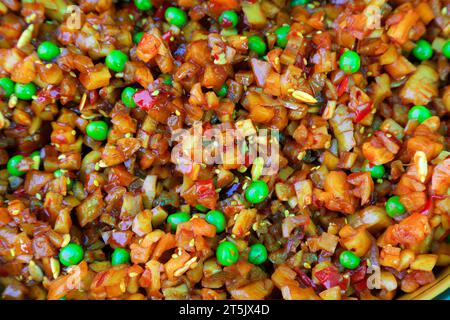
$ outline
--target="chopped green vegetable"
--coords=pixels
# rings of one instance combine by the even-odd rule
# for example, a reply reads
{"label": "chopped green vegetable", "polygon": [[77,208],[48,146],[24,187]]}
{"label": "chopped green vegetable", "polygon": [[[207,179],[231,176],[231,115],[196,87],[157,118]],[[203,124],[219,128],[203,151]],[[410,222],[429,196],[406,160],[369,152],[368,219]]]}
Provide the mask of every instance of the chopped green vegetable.
{"label": "chopped green vegetable", "polygon": [[429,60],[433,55],[433,50],[431,44],[427,41],[423,39],[422,39],[418,41],[417,40],[416,45],[412,51],[412,54],[418,59],[422,61],[427,60]]}
{"label": "chopped green vegetable", "polygon": [[7,165],[7,170],[11,176],[21,176],[25,174],[27,172],[25,171],[20,171],[18,168],[20,163],[24,157],[23,155],[15,155],[8,160]]}
{"label": "chopped green vegetable", "polygon": [[360,56],[355,51],[347,50],[341,56],[339,62],[340,69],[344,71],[345,73],[349,74],[357,72],[360,68]]}
{"label": "chopped green vegetable", "polygon": [[105,60],[105,63],[108,68],[116,72],[122,72],[124,69],[125,65],[128,60],[128,56],[126,54],[119,50],[113,50],[111,51],[110,51]]}
{"label": "chopped green vegetable", "polygon": [[0,90],[0,98],[3,94],[4,97],[9,98],[14,92],[15,86],[15,82],[8,78],[0,78],[0,88],[3,90]]}
{"label": "chopped green vegetable", "polygon": [[266,182],[262,180],[257,180],[252,182],[245,192],[245,196],[248,201],[253,204],[257,204],[260,203],[266,199],[269,193],[269,189]]}
{"label": "chopped green vegetable", "polygon": [[59,47],[53,43],[49,41],[43,41],[39,46],[37,52],[39,58],[43,60],[49,61],[54,59],[55,58],[59,55],[60,55],[61,51]]}
{"label": "chopped green vegetable", "polygon": [[212,210],[207,213],[207,214],[205,218],[207,222],[215,226],[216,228],[216,232],[219,233],[224,231],[226,227],[226,220],[224,215],[221,211],[217,210]]}
{"label": "chopped green vegetable", "polygon": [[111,257],[111,263],[113,266],[130,262],[130,254],[126,249],[122,248],[116,248],[113,253]]}
{"label": "chopped green vegetable", "polygon": [[222,265],[225,266],[230,266],[236,263],[239,259],[239,252],[237,246],[233,243],[228,241],[224,241],[218,245],[216,252],[217,261]]}
{"label": "chopped green vegetable", "polygon": [[258,265],[264,263],[267,259],[268,255],[266,247],[262,244],[258,243],[260,244],[255,244],[250,247],[250,250],[248,256],[248,261],[253,264]]}
{"label": "chopped green vegetable", "polygon": [[348,269],[356,269],[360,264],[360,259],[356,254],[351,251],[343,251],[340,255],[339,260],[342,266]]}
{"label": "chopped green vegetable", "polygon": [[63,265],[68,267],[69,266],[75,265],[82,261],[84,254],[83,248],[79,245],[74,243],[71,243],[66,246],[60,250],[59,257],[60,261]]}
{"label": "chopped green vegetable", "polygon": [[86,132],[88,136],[95,140],[100,141],[106,140],[108,135],[108,131],[109,129],[108,124],[104,121],[98,120],[100,121],[93,121],[88,124],[86,128]]}
{"label": "chopped green vegetable", "polygon": [[187,22],[187,14],[182,10],[176,7],[170,7],[166,9],[165,14],[165,18],[167,22],[180,28],[182,28]]}
{"label": "chopped green vegetable", "polygon": [[406,212],[406,208],[404,206],[400,201],[400,197],[398,196],[392,196],[387,200],[385,205],[386,207],[386,211],[389,216],[392,217],[398,216]]}

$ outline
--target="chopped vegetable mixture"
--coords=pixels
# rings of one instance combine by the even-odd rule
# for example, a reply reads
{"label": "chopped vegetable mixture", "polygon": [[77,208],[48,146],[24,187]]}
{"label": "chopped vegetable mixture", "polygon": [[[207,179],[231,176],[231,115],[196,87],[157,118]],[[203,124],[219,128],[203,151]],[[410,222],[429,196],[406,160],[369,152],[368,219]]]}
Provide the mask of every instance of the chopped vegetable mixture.
{"label": "chopped vegetable mixture", "polygon": [[[437,0],[344,0],[336,1],[278,0],[136,0],[132,1],[0,0],[0,294],[3,299],[73,300],[92,299],[285,299],[314,300],[393,299],[434,281],[441,270],[450,265],[450,24],[450,2]],[[196,122],[220,132],[238,128],[254,134],[266,129],[277,133],[276,139],[259,142],[279,146],[278,170],[271,174],[263,174],[264,160],[247,158],[248,150],[238,150],[246,161],[217,164],[178,161],[170,156],[177,145],[171,135],[179,129],[191,130]]]}

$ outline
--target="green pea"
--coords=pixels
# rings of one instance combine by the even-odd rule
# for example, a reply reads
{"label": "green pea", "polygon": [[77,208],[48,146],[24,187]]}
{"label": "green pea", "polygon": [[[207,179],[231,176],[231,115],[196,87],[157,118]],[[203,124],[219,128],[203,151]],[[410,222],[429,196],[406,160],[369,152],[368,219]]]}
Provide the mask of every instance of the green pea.
{"label": "green pea", "polygon": [[75,265],[82,261],[84,254],[83,248],[79,245],[74,243],[71,243],[61,249],[59,255],[60,262],[65,266],[70,266]]}
{"label": "green pea", "polygon": [[173,80],[171,75],[169,74],[164,74],[163,76],[162,74],[163,82],[163,83],[167,85],[171,85],[173,84]]}
{"label": "green pea", "polygon": [[22,84],[18,83],[15,84],[15,94],[19,99],[24,100],[31,100],[34,95],[35,95],[37,90],[35,84],[30,82],[31,83],[26,84]]}
{"label": "green pea", "polygon": [[59,299],[60,300],[67,300],[67,297],[65,296]]}
{"label": "green pea", "polygon": [[360,259],[356,254],[351,251],[343,251],[340,255],[339,259],[342,266],[348,269],[356,269],[360,264]]}
{"label": "green pea", "polygon": [[444,56],[448,59],[450,59],[450,40],[448,40],[444,45],[442,49],[442,52]]}
{"label": "green pea", "polygon": [[417,40],[416,45],[412,51],[412,54],[418,59],[422,61],[427,60],[429,60],[433,55],[433,50],[431,44],[427,41],[423,39],[422,39],[418,41]]}
{"label": "green pea", "polygon": [[372,165],[366,160],[362,168],[364,172],[370,172],[372,178],[379,179],[383,178],[383,177],[385,173],[385,169],[383,165]]}
{"label": "green pea", "polygon": [[40,151],[35,151],[29,156],[32,158],[33,162],[32,168],[36,170],[39,170],[41,160],[40,155]]}
{"label": "green pea", "polygon": [[43,41],[39,46],[37,50],[37,54],[40,59],[48,61],[52,60],[55,58],[59,55],[60,55],[61,51],[59,47],[53,43],[49,41]]}
{"label": "green pea", "polygon": [[398,196],[392,196],[386,201],[385,205],[387,214],[391,217],[393,218],[393,217],[401,215],[406,212],[406,208],[404,206],[400,201],[400,197]]}
{"label": "green pea", "polygon": [[216,91],[217,96],[222,97],[226,96],[228,91],[228,87],[225,82],[218,91]]}
{"label": "green pea", "polygon": [[139,43],[141,39],[144,34],[144,32],[139,32],[133,35],[133,41],[135,44],[139,44]]}
{"label": "green pea", "polygon": [[165,14],[165,18],[167,22],[180,28],[182,28],[187,22],[187,14],[182,10],[176,7],[170,7],[166,9]]}
{"label": "green pea", "polygon": [[8,78],[0,78],[0,88],[3,90],[0,90],[0,97],[3,96],[6,98],[8,98],[14,93],[15,87],[15,82]]}
{"label": "green pea", "polygon": [[130,262],[130,254],[126,249],[122,248],[116,248],[113,253],[111,257],[111,263],[113,266]]}
{"label": "green pea", "polygon": [[287,36],[290,30],[290,26],[286,25],[284,25],[275,30],[275,34],[277,35],[277,45],[282,48],[285,48],[287,44]]}
{"label": "green pea", "polygon": [[224,231],[226,227],[226,220],[224,215],[221,211],[217,210],[212,210],[207,213],[205,218],[207,222],[215,226],[216,228],[216,232],[219,233]]}
{"label": "green pea", "polygon": [[128,60],[128,56],[126,54],[119,50],[111,50],[107,56],[105,60],[106,66],[110,69],[116,72],[122,72],[124,69],[125,65]]}
{"label": "green pea", "polygon": [[93,121],[88,124],[86,128],[86,132],[88,136],[95,140],[100,141],[106,140],[108,135],[108,128],[109,130],[108,124],[104,121],[98,120],[100,121]]}
{"label": "green pea", "polygon": [[360,57],[357,52],[350,50],[346,50],[341,56],[339,62],[340,69],[344,71],[345,73],[349,74],[357,72],[360,68]]}
{"label": "green pea", "polygon": [[411,108],[408,113],[408,118],[411,120],[416,120],[420,123],[424,122],[426,120],[432,116],[432,114],[430,110],[424,106],[420,105],[419,105]]}
{"label": "green pea", "polygon": [[228,241],[224,241],[218,245],[216,252],[217,261],[222,265],[225,266],[230,266],[238,262],[239,258],[239,252],[237,246],[233,243]]}
{"label": "green pea", "polygon": [[172,214],[167,217],[167,221],[170,225],[172,230],[175,231],[176,231],[177,227],[178,224],[189,221],[191,217],[190,216],[188,213],[182,212],[178,212],[173,214]]}
{"label": "green pea", "polygon": [[8,160],[7,165],[7,170],[11,176],[21,176],[25,174],[27,172],[25,171],[20,171],[19,168],[18,169],[20,163],[24,157],[23,155],[15,155]]}
{"label": "green pea", "polygon": [[136,108],[136,103],[134,100],[133,96],[138,90],[135,88],[131,87],[127,87],[122,91],[121,96],[122,101],[126,107],[131,108]]}
{"label": "green pea", "polygon": [[246,190],[245,192],[245,196],[248,201],[253,204],[257,204],[263,202],[267,197],[269,193],[269,189],[266,182],[262,180],[254,180]]}
{"label": "green pea", "polygon": [[150,10],[153,6],[151,1],[149,0],[134,0],[134,3],[137,8],[142,11]]}
{"label": "green pea", "polygon": [[254,52],[260,56],[264,55],[267,49],[266,43],[264,41],[261,37],[257,36],[253,35],[255,36],[250,36],[248,39],[248,46],[250,50]]}
{"label": "green pea", "polygon": [[250,250],[248,256],[248,261],[253,264],[258,265],[264,263],[267,259],[268,255],[266,247],[263,244],[259,243],[260,244],[255,244],[250,247]]}
{"label": "green pea", "polygon": [[220,24],[223,28],[235,28],[238,23],[239,18],[236,12],[231,10],[225,10],[227,11],[223,11],[218,20]]}
{"label": "green pea", "polygon": [[292,0],[291,2],[291,6],[293,7],[307,4],[308,2],[309,4],[309,0]]}

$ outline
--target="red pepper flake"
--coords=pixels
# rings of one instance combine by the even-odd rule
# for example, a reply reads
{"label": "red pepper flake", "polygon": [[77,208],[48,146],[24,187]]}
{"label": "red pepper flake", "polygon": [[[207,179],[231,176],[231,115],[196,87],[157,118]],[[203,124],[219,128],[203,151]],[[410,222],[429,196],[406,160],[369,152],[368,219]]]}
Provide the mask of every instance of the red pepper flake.
{"label": "red pepper flake", "polygon": [[337,93],[338,97],[341,97],[345,92],[345,91],[347,88],[349,80],[349,76],[347,74],[339,84],[337,88]]}
{"label": "red pepper flake", "polygon": [[155,106],[158,99],[157,95],[154,96],[150,91],[146,90],[141,90],[136,92],[133,96],[133,98],[138,107],[145,111],[149,111],[150,110]]}
{"label": "red pepper flake", "polygon": [[365,104],[367,105],[364,109],[360,110],[357,109],[355,112],[356,114],[356,118],[355,116],[354,122],[359,122],[362,120],[371,112],[373,104],[372,102]]}

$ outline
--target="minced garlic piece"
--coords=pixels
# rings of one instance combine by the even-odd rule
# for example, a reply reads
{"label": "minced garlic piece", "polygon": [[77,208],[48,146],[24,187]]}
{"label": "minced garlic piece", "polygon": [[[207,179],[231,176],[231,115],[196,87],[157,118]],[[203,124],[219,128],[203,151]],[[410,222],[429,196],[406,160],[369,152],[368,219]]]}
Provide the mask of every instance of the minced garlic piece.
{"label": "minced garlic piece", "polygon": [[427,175],[428,173],[428,165],[426,155],[423,151],[416,151],[413,158],[416,168],[419,179],[420,182],[424,183]]}

